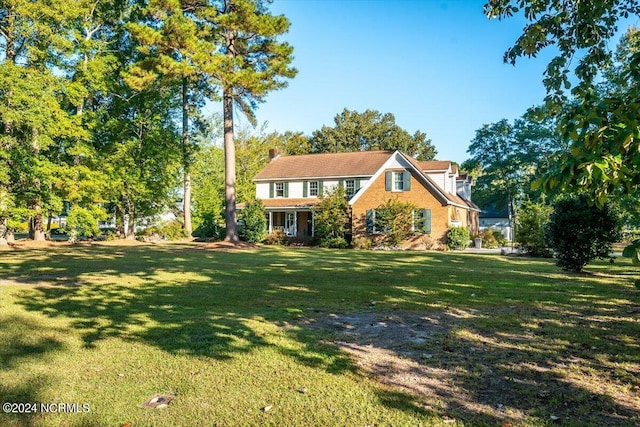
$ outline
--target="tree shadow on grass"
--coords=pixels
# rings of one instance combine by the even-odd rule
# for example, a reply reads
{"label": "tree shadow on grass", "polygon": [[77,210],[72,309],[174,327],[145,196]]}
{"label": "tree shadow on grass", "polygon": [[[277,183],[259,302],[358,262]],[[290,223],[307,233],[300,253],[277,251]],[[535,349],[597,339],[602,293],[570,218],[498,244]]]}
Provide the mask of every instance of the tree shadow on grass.
{"label": "tree shadow on grass", "polygon": [[[48,415],[42,413],[41,403],[48,403],[44,397],[44,390],[54,380],[48,375],[35,373],[19,376],[13,372],[22,364],[34,360],[45,359],[66,347],[63,342],[49,335],[60,332],[48,329],[24,316],[12,315],[0,318],[0,340],[3,344],[0,348],[0,374],[7,379],[0,382],[0,403],[4,405],[9,404],[14,404],[0,411],[0,426],[17,426],[24,427],[40,425],[44,417]],[[91,427],[100,425],[90,419],[76,417],[75,421],[70,418],[66,424],[70,426],[82,426]],[[48,416],[58,416],[57,413]]]}
{"label": "tree shadow on grass", "polygon": [[[547,423],[552,415],[565,425],[623,425],[639,421],[638,407],[578,380],[570,369],[582,370],[596,381],[606,379],[617,386],[627,381],[632,391],[639,386],[636,378],[615,378],[616,364],[638,364],[638,347],[620,342],[639,334],[637,323],[627,320],[638,304],[621,303],[617,298],[603,299],[593,283],[577,288],[559,289],[555,278],[540,278],[533,270],[524,275],[515,267],[508,271],[492,258],[478,268],[469,256],[410,255],[419,262],[411,263],[400,254],[366,253],[366,257],[339,251],[287,252],[283,259],[280,251],[213,252],[189,248],[135,247],[131,248],[80,248],[64,253],[41,251],[20,263],[9,265],[7,278],[16,283],[48,285],[25,290],[18,302],[28,310],[71,320],[88,348],[110,337],[149,344],[171,353],[204,356],[224,360],[264,347],[272,347],[306,365],[336,373],[359,369],[347,355],[324,341],[335,339],[333,332],[320,332],[306,326],[303,321],[337,312],[356,313],[369,309],[383,314],[398,302],[409,311],[436,314],[447,328],[423,343],[410,342],[411,352],[401,352],[394,343],[381,347],[411,361],[409,374],[428,379],[441,372],[450,385],[429,383],[413,388],[396,384],[401,392],[380,391],[381,404],[427,416],[436,411],[476,425],[535,418]],[[294,349],[276,346],[269,337],[273,330],[263,330],[256,322],[282,328],[282,333],[302,345]],[[509,303],[492,301],[488,308],[468,309],[493,294],[509,296]],[[425,404],[425,396],[445,402],[441,409]],[[519,276],[524,288],[508,294]],[[535,300],[552,304],[531,308]],[[545,268],[547,262],[540,262],[531,268]],[[460,297],[477,293],[460,304]],[[423,391],[431,386],[431,395]]]}
{"label": "tree shadow on grass", "polygon": [[[573,305],[570,312],[555,308],[510,308],[490,311],[470,310],[465,313],[456,309],[419,315],[415,313],[373,313],[335,317],[340,322],[320,325],[339,348],[350,354],[367,376],[372,376],[397,392],[379,391],[379,398],[385,405],[407,411],[428,415],[435,412],[475,425],[495,426],[504,423],[527,423],[534,419],[561,425],[588,426],[627,426],[640,424],[640,378],[635,371],[626,371],[624,366],[640,366],[640,354],[637,343],[626,346],[620,341],[636,336],[640,331],[635,320],[626,316],[633,307],[623,305],[618,312],[608,312],[613,318],[602,322],[597,308],[586,307],[577,314]],[[616,313],[622,317],[615,321]]]}

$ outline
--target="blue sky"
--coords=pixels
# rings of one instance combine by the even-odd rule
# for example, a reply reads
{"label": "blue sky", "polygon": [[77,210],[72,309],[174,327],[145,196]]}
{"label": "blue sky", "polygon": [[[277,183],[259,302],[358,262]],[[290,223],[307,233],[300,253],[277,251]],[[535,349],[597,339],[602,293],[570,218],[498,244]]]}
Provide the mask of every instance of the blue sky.
{"label": "blue sky", "polygon": [[270,8],[273,14],[284,14],[291,21],[291,30],[282,38],[294,46],[294,65],[299,71],[287,88],[271,93],[257,111],[259,123],[268,122],[267,131],[300,131],[308,135],[325,125],[332,126],[334,117],[345,108],[358,111],[372,109],[395,114],[396,123],[411,133],[419,130],[426,133],[438,150],[437,158],[461,162],[469,157],[466,151],[477,130],[484,124],[519,117],[530,107],[541,104],[545,94],[542,82],[544,68],[554,52],[545,52],[537,58],[519,60],[515,67],[503,63],[503,53],[517,38],[525,24],[523,17],[514,17],[503,21],[489,20],[483,14],[483,0],[275,0]]}

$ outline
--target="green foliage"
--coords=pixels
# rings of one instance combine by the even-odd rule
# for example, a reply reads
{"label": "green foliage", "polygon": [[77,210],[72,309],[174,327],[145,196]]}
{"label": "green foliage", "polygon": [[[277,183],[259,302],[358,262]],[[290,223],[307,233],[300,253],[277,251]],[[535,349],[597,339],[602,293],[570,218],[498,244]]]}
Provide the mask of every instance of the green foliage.
{"label": "green foliage", "polygon": [[240,212],[239,217],[244,223],[243,227],[240,234],[247,242],[256,243],[262,242],[267,237],[267,224],[266,213],[261,201],[259,199],[248,203]]}
{"label": "green foliage", "polygon": [[489,249],[493,249],[506,245],[506,240],[500,231],[491,229],[487,229],[476,236],[473,236],[472,241],[479,237],[481,240],[482,248]]}
{"label": "green foliage", "polygon": [[336,186],[325,191],[319,204],[315,207],[313,211],[315,226],[315,234],[320,246],[326,247],[330,244],[338,243],[338,238],[343,238],[349,222],[349,216],[348,212],[349,206],[346,197],[344,188],[341,186]]}
{"label": "green foliage", "polygon": [[566,143],[556,130],[556,122],[547,115],[544,108],[531,109],[512,123],[504,119],[494,123],[485,125],[478,130],[467,151],[472,157],[462,164],[461,168],[471,173],[475,180],[473,193],[475,202],[481,206],[495,205],[501,209],[521,199],[538,200],[541,196],[541,189],[532,186],[538,176],[548,170],[550,166],[555,163],[558,151],[566,147]]}
{"label": "green foliage", "polygon": [[522,34],[504,56],[504,61],[515,65],[517,58],[535,56],[546,47],[552,45],[557,47],[558,53],[549,63],[546,69],[544,83],[548,92],[547,100],[559,106],[566,98],[564,92],[572,87],[571,70],[579,82],[572,92],[579,93],[589,89],[599,71],[611,62],[612,56],[608,41],[618,32],[618,21],[640,13],[638,0],[604,2],[590,1],[578,7],[572,2],[562,2],[555,0],[491,0],[485,6],[485,12],[489,18],[507,18],[521,11],[529,22],[524,28]]}
{"label": "green foliage", "polygon": [[424,133],[417,131],[412,135],[397,125],[393,114],[389,113],[383,114],[374,110],[366,110],[363,114],[345,109],[334,118],[335,127],[324,126],[319,130],[314,132],[309,142],[311,152],[319,153],[326,152],[339,152],[381,150],[400,150],[419,160],[432,160],[436,154],[436,149]]}
{"label": "green foliage", "polygon": [[264,244],[269,245],[276,245],[283,246],[288,244],[289,240],[284,231],[280,230],[276,230],[267,234],[263,241]]}
{"label": "green foliage", "polygon": [[413,232],[412,228],[414,211],[417,208],[412,203],[400,201],[396,198],[389,198],[384,204],[379,206],[375,209],[376,217],[376,228],[380,230],[384,230],[382,234],[382,243],[394,247],[409,237]]}
{"label": "green foliage", "polygon": [[69,242],[76,243],[79,237],[82,236],[89,238],[95,237],[101,234],[101,232],[98,226],[98,222],[107,218],[108,216],[103,208],[95,208],[89,209],[77,206],[73,206],[69,211],[67,218],[66,227]]}
{"label": "green foliage", "polygon": [[353,241],[353,246],[355,249],[359,249],[368,250],[372,248],[373,244],[373,242],[371,238],[362,236],[357,236]]}
{"label": "green foliage", "polygon": [[469,231],[464,227],[451,227],[447,234],[447,247],[451,250],[456,250],[468,248],[470,237]]}
{"label": "green foliage", "polygon": [[612,244],[620,240],[621,235],[619,214],[607,203],[600,209],[592,205],[586,196],[578,196],[559,201],[555,206],[550,218],[546,233],[546,238],[548,245],[555,253],[557,260],[557,264],[561,269],[579,272],[593,259],[609,257],[612,249]]}
{"label": "green foliage", "polygon": [[200,216],[198,224],[193,232],[193,236],[202,239],[222,240],[224,237],[224,227],[221,220],[220,214],[208,213]]}
{"label": "green foliage", "polygon": [[159,226],[159,230],[160,234],[164,239],[173,241],[176,240],[181,240],[190,237],[184,229],[182,222],[175,220],[171,220],[164,223]]}
{"label": "green foliage", "polygon": [[200,231],[195,231],[194,235],[201,237],[212,237],[217,236],[217,223],[224,223],[223,216],[224,194],[224,152],[220,147],[213,145],[209,145],[204,147],[196,153],[195,160],[192,170],[193,219],[196,230],[200,229]]}
{"label": "green foliage", "polygon": [[[516,42],[505,54],[505,61],[515,64],[516,59],[525,56],[535,56],[547,46],[555,45],[559,53],[548,64],[543,81],[548,93],[546,100],[552,114],[558,117],[561,134],[572,143],[555,164],[554,168],[539,181],[546,192],[586,191],[591,202],[600,208],[614,195],[634,193],[640,180],[640,69],[637,64],[640,57],[640,36],[637,28],[630,28],[614,52],[609,41],[618,33],[620,23],[640,15],[640,4],[637,0],[600,2],[595,1],[583,2],[578,6],[573,2],[559,2],[555,0],[497,0],[486,3],[485,11],[489,17],[504,18],[522,10],[529,22]],[[574,98],[571,102],[566,102],[569,88]],[[603,76],[603,83],[596,84],[595,76]]]}
{"label": "green foliage", "polygon": [[635,265],[640,265],[640,239],[636,239],[624,248],[622,255],[625,257],[630,258]]}
{"label": "green foliage", "polygon": [[548,205],[530,202],[524,202],[520,208],[518,216],[518,222],[516,238],[522,250],[528,254],[535,257],[550,257],[552,254],[548,248],[545,240],[545,232],[553,208]]}
{"label": "green foliage", "polygon": [[325,239],[320,242],[320,247],[339,249],[344,249],[348,247],[348,243],[344,237],[332,237],[334,238]]}

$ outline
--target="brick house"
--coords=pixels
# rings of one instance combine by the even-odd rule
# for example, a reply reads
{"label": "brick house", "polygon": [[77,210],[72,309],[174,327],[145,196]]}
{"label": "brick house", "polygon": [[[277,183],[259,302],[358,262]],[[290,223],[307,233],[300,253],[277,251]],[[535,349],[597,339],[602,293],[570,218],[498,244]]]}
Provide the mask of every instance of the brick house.
{"label": "brick house", "polygon": [[471,176],[458,174],[457,166],[448,161],[418,161],[400,151],[377,151],[281,156],[273,149],[270,153],[270,163],[254,177],[257,198],[262,201],[268,216],[268,231],[281,230],[292,239],[302,241],[309,239],[314,235],[313,207],[319,203],[323,193],[333,186],[343,186],[349,201],[353,237],[372,235],[379,232],[375,227],[375,209],[391,198],[413,203],[417,207],[413,226],[416,232],[428,235],[435,239],[444,239],[448,230],[454,226],[467,227],[472,234],[478,233],[478,214],[480,210],[471,200]]}

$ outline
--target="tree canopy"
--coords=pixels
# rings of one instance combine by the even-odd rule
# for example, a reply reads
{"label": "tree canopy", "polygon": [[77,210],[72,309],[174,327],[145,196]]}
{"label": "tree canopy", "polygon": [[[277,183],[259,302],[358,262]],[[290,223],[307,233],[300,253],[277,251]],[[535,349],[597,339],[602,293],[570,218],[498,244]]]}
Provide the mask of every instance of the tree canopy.
{"label": "tree canopy", "polygon": [[345,109],[335,117],[333,127],[324,126],[319,130],[313,132],[309,142],[311,152],[319,153],[326,152],[364,151],[375,150],[401,150],[419,160],[430,160],[434,158],[437,152],[431,141],[423,132],[417,131],[412,135],[396,124],[394,115],[390,113],[383,114],[375,110],[367,110],[362,113]]}
{"label": "tree canopy", "polygon": [[543,108],[533,108],[511,123],[505,119],[484,126],[478,130],[467,151],[472,156],[461,165],[462,169],[471,173],[476,179],[474,190],[474,201],[481,206],[495,205],[499,208],[511,207],[512,203],[527,199],[536,200],[540,195],[540,190],[533,187],[533,183],[554,164],[559,154],[567,145],[565,141],[556,131],[556,122],[545,113]]}
{"label": "tree canopy", "polygon": [[[548,92],[546,100],[549,112],[559,118],[559,132],[573,143],[542,182],[545,191],[579,188],[588,192],[592,202],[602,208],[611,194],[636,193],[640,180],[640,72],[638,65],[640,58],[637,30],[630,29],[616,50],[612,49],[610,41],[618,31],[621,21],[640,15],[640,3],[636,0],[586,1],[572,2],[556,0],[490,0],[484,7],[488,17],[502,19],[521,12],[528,21],[521,35],[505,54],[505,61],[515,64],[517,59],[524,56],[534,56],[550,45],[557,47],[558,55],[549,62],[543,80]],[[598,75],[608,82],[603,85],[596,84]],[[565,107],[566,102],[571,96],[570,103]]]}
{"label": "tree canopy", "polygon": [[[116,214],[119,233],[132,237],[137,217],[152,215],[173,206],[179,197],[177,176],[183,172],[184,228],[189,230],[191,172],[198,140],[191,137],[200,126],[199,111],[207,100],[225,99],[225,118],[231,118],[234,104],[253,121],[255,108],[270,91],[284,87],[296,71],[291,65],[293,47],[276,39],[288,30],[289,23],[286,17],[269,13],[268,1],[258,0],[64,2],[8,0],[0,4],[0,172],[0,243],[5,243],[15,221],[28,221],[33,238],[44,238],[44,218],[62,213],[64,202],[84,217],[99,210],[93,209],[97,203]],[[235,158],[232,138],[233,120],[225,123],[226,145],[226,207],[231,214],[227,219],[235,229]],[[241,165],[241,171],[252,174],[250,165]]]}

